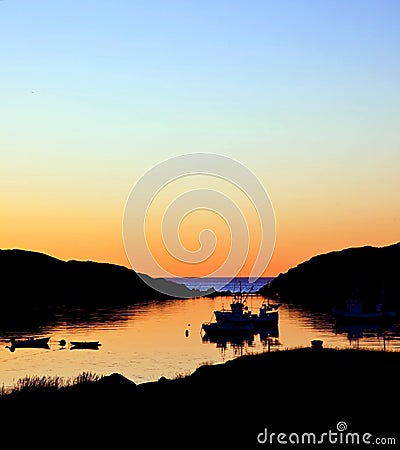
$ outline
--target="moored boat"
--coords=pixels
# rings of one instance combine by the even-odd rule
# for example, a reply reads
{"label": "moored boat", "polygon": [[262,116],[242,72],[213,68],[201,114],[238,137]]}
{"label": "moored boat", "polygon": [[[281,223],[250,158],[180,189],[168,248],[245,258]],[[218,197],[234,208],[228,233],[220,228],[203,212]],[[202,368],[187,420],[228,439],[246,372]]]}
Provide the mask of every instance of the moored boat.
{"label": "moored boat", "polygon": [[46,337],[36,338],[32,337],[24,338],[17,338],[13,337],[9,340],[11,344],[10,348],[12,349],[19,348],[50,348],[48,342],[49,344],[50,337]]}
{"label": "moored boat", "polygon": [[268,297],[267,302],[263,301],[258,313],[254,313],[249,310],[247,303],[247,299],[250,293],[243,293],[240,289],[240,293],[234,294],[229,310],[225,309],[213,311],[217,322],[226,322],[233,323],[238,325],[243,324],[252,324],[255,328],[269,327],[273,324],[277,324],[279,317],[279,311],[280,304],[270,304]]}
{"label": "moored boat", "polygon": [[363,310],[362,303],[355,304],[349,304],[347,308],[342,309],[338,308],[333,308],[332,310],[335,316],[339,319],[349,319],[357,321],[367,321],[379,319],[383,319],[385,316],[384,312],[378,308],[372,311],[367,311]]}
{"label": "moored boat", "polygon": [[362,300],[360,299],[358,286],[356,286],[348,299],[347,299],[343,308],[336,307],[332,308],[332,312],[338,320],[362,322],[378,321],[381,320],[396,317],[396,311],[392,310],[387,310],[384,306],[383,290],[379,300],[373,308],[368,309]]}
{"label": "moored boat", "polygon": [[230,310],[224,309],[214,311],[216,322],[207,322],[202,324],[202,330],[209,334],[213,334],[254,333],[258,330],[277,326],[279,317],[279,311],[280,304],[271,305],[268,298],[267,303],[263,301],[258,313],[252,313],[249,309],[247,303],[247,299],[251,292],[243,293],[241,288],[239,292],[234,294],[230,306]]}
{"label": "moored boat", "polygon": [[101,346],[101,343],[98,341],[72,341],[70,342],[71,346],[70,349],[98,349],[99,346]]}

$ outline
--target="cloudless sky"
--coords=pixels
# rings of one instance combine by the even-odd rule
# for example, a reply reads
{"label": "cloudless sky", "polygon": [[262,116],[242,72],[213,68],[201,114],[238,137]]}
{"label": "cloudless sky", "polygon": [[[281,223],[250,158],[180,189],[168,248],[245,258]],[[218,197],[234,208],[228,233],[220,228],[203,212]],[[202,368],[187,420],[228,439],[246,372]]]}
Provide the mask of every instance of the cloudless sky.
{"label": "cloudless sky", "polygon": [[277,224],[276,250],[265,274],[274,276],[319,253],[352,246],[389,244],[400,241],[400,3],[394,0],[306,1],[171,1],[85,0],[81,1],[5,0],[0,2],[0,248],[21,248],[44,252],[60,258],[102,261],[128,265],[122,241],[122,218],[125,202],[133,185],[147,170],[167,158],[191,152],[208,152],[222,154],[242,162],[261,180],[273,203]]}

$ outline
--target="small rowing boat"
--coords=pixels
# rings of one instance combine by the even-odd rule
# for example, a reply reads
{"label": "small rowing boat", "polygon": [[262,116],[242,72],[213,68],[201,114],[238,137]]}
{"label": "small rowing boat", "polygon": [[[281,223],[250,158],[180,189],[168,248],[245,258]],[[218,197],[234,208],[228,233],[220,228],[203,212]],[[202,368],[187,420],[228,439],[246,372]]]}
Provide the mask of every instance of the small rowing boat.
{"label": "small rowing boat", "polygon": [[35,337],[21,338],[17,338],[13,337],[9,340],[11,344],[11,349],[20,348],[44,348],[48,349],[50,348],[48,344],[50,337],[34,338]]}
{"label": "small rowing boat", "polygon": [[99,346],[101,346],[101,343],[98,341],[71,341],[70,343],[71,345],[71,349],[98,349]]}

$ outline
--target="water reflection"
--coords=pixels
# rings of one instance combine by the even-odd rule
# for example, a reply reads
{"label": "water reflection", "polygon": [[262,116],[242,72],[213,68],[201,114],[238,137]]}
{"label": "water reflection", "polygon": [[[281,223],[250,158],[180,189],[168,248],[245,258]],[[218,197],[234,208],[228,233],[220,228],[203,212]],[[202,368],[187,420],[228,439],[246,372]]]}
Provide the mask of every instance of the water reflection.
{"label": "water reflection", "polygon": [[366,340],[370,341],[373,340],[377,343],[381,344],[383,350],[387,350],[387,345],[389,341],[400,340],[400,331],[396,324],[386,325],[379,323],[344,323],[339,321],[334,324],[333,329],[333,334],[346,334],[350,345],[359,349],[362,340]]}
{"label": "water reflection", "polygon": [[261,345],[262,349],[269,351],[274,347],[281,345],[279,338],[279,330],[278,325],[272,328],[255,330],[249,333],[249,332],[229,334],[230,333],[219,334],[205,333],[202,337],[203,343],[210,343],[215,344],[215,346],[223,351],[230,349],[234,352],[235,356],[238,356],[248,352],[251,348],[255,348]]}
{"label": "water reflection", "polygon": [[[55,374],[65,377],[77,376],[82,370],[90,370],[98,374],[120,373],[137,383],[158,380],[161,376],[170,377],[193,371],[203,363],[220,363],[244,354],[257,353],[310,345],[312,340],[321,339],[324,347],[346,348],[350,345],[358,345],[364,348],[376,348],[400,351],[399,329],[390,330],[370,329],[348,328],[348,325],[335,327],[335,319],[330,314],[323,314],[293,305],[283,304],[279,311],[279,320],[277,328],[253,331],[247,335],[206,336],[202,334],[201,326],[204,321],[213,316],[215,310],[230,302],[228,297],[177,299],[160,302],[154,301],[145,302],[127,307],[103,308],[82,308],[64,311],[60,308],[42,312],[38,310],[30,315],[24,314],[6,319],[4,313],[0,319],[0,385],[10,386],[19,378],[28,374],[40,376]],[[49,336],[50,350],[17,350],[11,354],[9,340],[11,336]],[[102,346],[96,352],[89,349],[69,351],[72,341],[101,341]],[[253,297],[249,306],[254,308],[263,300]],[[60,341],[69,344],[62,347]]]}
{"label": "water reflection", "polygon": [[[130,307],[105,307],[103,308],[76,308],[72,309],[54,308],[49,308],[45,310],[38,309],[25,313],[15,314],[8,316],[6,315],[0,316],[0,340],[10,339],[10,336],[16,335],[24,337],[35,335],[50,334],[54,329],[61,328],[94,328],[98,329],[104,326],[108,328],[111,326],[117,328],[124,325],[135,314]],[[136,308],[141,307],[138,304]]]}

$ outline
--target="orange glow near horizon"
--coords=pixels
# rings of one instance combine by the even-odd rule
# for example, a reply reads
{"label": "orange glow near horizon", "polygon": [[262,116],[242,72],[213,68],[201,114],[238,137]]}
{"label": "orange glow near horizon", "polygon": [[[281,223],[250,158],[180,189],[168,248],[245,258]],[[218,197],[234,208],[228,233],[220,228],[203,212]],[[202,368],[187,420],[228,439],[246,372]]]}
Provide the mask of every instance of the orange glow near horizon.
{"label": "orange glow near horizon", "polygon": [[[116,197],[100,201],[106,197],[98,195],[95,201],[76,195],[75,201],[54,195],[47,198],[31,195],[4,199],[1,218],[0,249],[17,248],[45,253],[63,260],[89,260],[131,267],[124,248],[122,230],[123,201],[115,202]],[[278,185],[272,190],[277,224],[275,249],[264,276],[276,276],[318,254],[366,245],[384,246],[399,242],[398,211],[388,196],[378,195],[369,198],[368,205],[347,197],[344,192],[328,200],[322,197],[304,201],[300,196],[293,198],[283,188],[279,190]],[[224,259],[230,247],[229,228],[222,218],[214,214],[196,212],[185,217],[180,226],[180,237],[187,250],[195,251],[199,244],[199,233],[208,227],[217,234],[218,249],[210,260],[199,270],[199,266],[185,272],[180,271],[184,267],[178,263],[170,265],[171,271],[183,276],[202,276],[210,272]],[[238,276],[248,276],[258,248],[259,230],[254,212],[249,209],[246,213],[252,236],[248,258]],[[154,244],[152,250],[159,253],[160,260],[170,264],[170,260],[162,247]],[[159,243],[159,231],[160,223],[156,220],[153,231],[150,223],[150,232],[154,234],[154,242]]]}
{"label": "orange glow near horizon", "polygon": [[[125,252],[121,231],[121,219],[118,215],[110,216],[97,214],[88,214],[77,217],[64,211],[62,215],[54,212],[38,211],[32,215],[30,211],[6,212],[2,222],[1,249],[15,248],[40,252],[64,260],[90,260],[100,262],[106,262],[131,267]],[[274,252],[264,276],[276,276],[320,253],[325,253],[351,247],[357,247],[366,245],[384,246],[399,242],[397,224],[383,223],[377,218],[368,220],[364,217],[326,222],[291,216],[277,221],[277,238]],[[185,246],[192,251],[196,249],[195,244],[198,240],[198,230],[203,229],[206,221],[205,215],[200,221],[200,215],[194,216],[181,225],[183,232],[181,238]],[[228,241],[223,239],[217,257],[212,264],[218,264],[229,249]],[[209,269],[205,265],[202,272],[188,272],[179,276],[201,276]],[[249,276],[247,262],[238,276]],[[223,234],[227,231],[222,220],[216,230]],[[254,256],[256,246],[249,252],[249,262]],[[160,258],[166,256],[162,249]],[[179,273],[179,263],[175,268]],[[190,229],[194,231],[191,237]],[[379,239],[373,238],[380,235]]]}
{"label": "orange glow near horizon", "polygon": [[[151,237],[148,241],[150,250],[153,255],[155,260],[166,270],[175,276],[189,276],[204,277],[218,269],[223,263],[230,251],[231,246],[230,231],[226,222],[216,214],[204,211],[196,211],[184,218],[181,223],[178,230],[170,229],[171,233],[178,231],[180,241],[176,242],[187,251],[187,260],[177,258],[173,256],[176,252],[176,248],[171,248],[171,253],[167,248],[161,232],[158,226],[161,220],[155,221],[148,227],[148,233]],[[209,230],[209,237],[203,244],[209,248],[210,252],[202,252],[202,231]]]}

